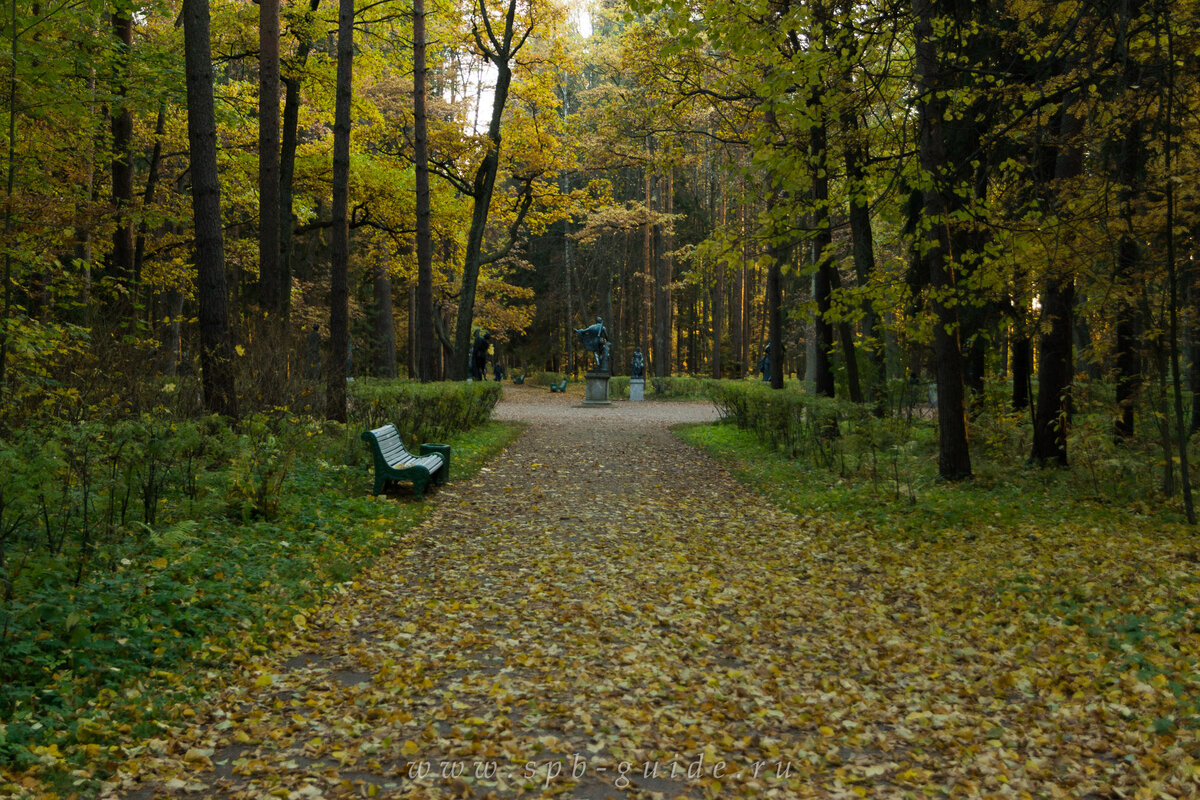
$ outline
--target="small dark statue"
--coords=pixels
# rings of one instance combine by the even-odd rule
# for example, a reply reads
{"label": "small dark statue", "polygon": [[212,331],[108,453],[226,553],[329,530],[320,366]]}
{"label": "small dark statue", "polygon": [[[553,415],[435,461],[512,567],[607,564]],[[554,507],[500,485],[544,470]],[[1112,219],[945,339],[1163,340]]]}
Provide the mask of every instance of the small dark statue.
{"label": "small dark statue", "polygon": [[636,347],[633,355],[631,369],[631,378],[636,379],[645,379],[645,364],[643,355],[641,351],[640,347]]}
{"label": "small dark statue", "polygon": [[477,332],[471,349],[470,368],[471,378],[475,381],[482,381],[484,377],[487,358],[491,340],[490,333]]}
{"label": "small dark statue", "polygon": [[610,368],[609,358],[611,346],[608,333],[604,325],[602,318],[598,316],[594,324],[582,329],[575,329],[585,349],[592,353],[595,371],[609,372]]}
{"label": "small dark statue", "polygon": [[771,344],[768,342],[765,347],[763,355],[759,361],[758,366],[762,374],[762,379],[765,383],[771,381],[770,366],[770,352]]}

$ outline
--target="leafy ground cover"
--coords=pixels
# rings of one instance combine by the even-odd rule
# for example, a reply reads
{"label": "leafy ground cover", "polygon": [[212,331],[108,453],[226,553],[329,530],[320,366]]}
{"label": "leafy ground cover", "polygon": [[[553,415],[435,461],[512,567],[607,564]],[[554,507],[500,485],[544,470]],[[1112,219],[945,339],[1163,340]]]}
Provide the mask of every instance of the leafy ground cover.
{"label": "leafy ground cover", "polygon": [[528,432],[470,482],[449,486],[431,517],[395,539],[368,571],[335,587],[320,604],[275,624],[272,648],[236,648],[205,699],[176,703],[153,734],[128,737],[114,757],[122,763],[102,792],[107,797],[763,797],[1192,796],[1198,791],[1195,719],[1196,589],[1187,538],[1171,526],[1134,519],[1128,528],[1076,523],[994,522],[983,513],[927,532],[884,525],[885,516],[812,506],[822,486],[730,425],[684,430],[714,456],[705,456],[667,431],[670,417],[698,420],[697,404],[645,403],[590,409],[531,389]]}

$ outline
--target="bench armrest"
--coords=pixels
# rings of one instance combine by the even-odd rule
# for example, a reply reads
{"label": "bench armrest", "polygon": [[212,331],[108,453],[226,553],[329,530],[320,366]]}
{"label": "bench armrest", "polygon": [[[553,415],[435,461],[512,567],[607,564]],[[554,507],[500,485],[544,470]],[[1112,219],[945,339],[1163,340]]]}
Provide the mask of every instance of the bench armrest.
{"label": "bench armrest", "polygon": [[444,444],[426,443],[420,445],[419,452],[422,456],[433,454],[440,454],[443,458],[443,464],[437,477],[438,483],[443,483],[448,479],[451,461],[451,446]]}

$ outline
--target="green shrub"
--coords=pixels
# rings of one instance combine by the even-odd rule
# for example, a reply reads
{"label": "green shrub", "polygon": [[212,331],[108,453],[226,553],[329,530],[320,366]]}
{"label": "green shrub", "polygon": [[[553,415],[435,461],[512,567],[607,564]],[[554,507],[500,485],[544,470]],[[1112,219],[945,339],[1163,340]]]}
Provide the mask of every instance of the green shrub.
{"label": "green shrub", "polygon": [[395,424],[403,440],[410,445],[442,441],[457,433],[469,430],[487,421],[502,393],[502,384],[494,382],[445,382],[423,383],[399,380],[361,379],[349,386],[351,423],[370,430],[390,422]]}
{"label": "green shrub", "polygon": [[708,385],[714,381],[710,379],[687,376],[673,376],[662,378],[647,376],[646,381],[646,399],[696,400],[711,397]]}
{"label": "green shrub", "polygon": [[532,373],[532,377],[527,377],[527,382],[535,385],[548,387],[570,377],[566,374],[558,372],[550,372],[541,371]]}

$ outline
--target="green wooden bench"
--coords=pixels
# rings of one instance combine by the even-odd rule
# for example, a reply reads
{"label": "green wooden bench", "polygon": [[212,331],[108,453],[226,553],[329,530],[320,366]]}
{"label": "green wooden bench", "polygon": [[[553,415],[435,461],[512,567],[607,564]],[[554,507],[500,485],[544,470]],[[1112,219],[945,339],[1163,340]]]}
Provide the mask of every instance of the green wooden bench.
{"label": "green wooden bench", "polygon": [[523,385],[525,378],[523,374],[512,377],[512,383],[515,385]]}
{"label": "green wooden bench", "polygon": [[564,378],[560,382],[556,383],[552,383],[550,386],[550,391],[553,393],[557,392],[564,393],[568,383],[568,379]]}
{"label": "green wooden bench", "polygon": [[374,460],[374,495],[383,494],[388,483],[398,481],[412,481],[415,496],[420,498],[429,484],[441,485],[445,483],[449,475],[451,457],[450,446],[441,444],[424,444],[420,446],[419,457],[408,452],[394,424],[389,423],[381,427],[363,433],[361,438],[370,445]]}

